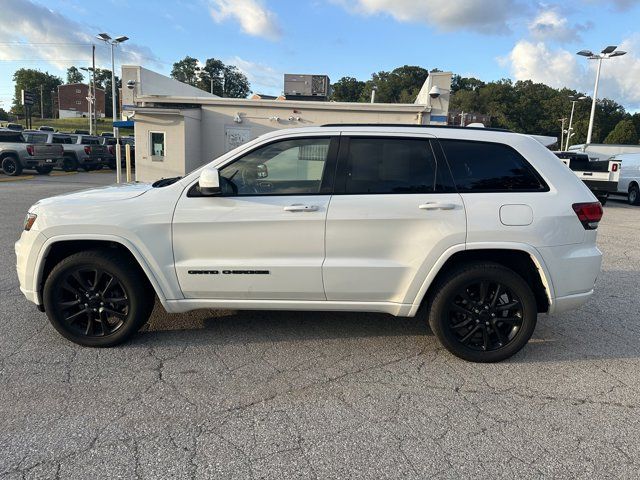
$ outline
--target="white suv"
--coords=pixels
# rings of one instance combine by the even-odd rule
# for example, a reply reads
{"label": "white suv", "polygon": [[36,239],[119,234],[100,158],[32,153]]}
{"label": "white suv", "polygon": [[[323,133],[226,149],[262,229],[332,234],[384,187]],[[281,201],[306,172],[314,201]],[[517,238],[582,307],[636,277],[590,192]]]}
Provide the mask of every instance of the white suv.
{"label": "white suv", "polygon": [[29,209],[21,239],[16,243],[17,265],[22,293],[47,314],[54,327],[69,340],[88,346],[112,346],[132,336],[148,319],[156,296],[169,313],[205,308],[317,310],[385,312],[397,316],[425,315],[440,342],[456,356],[472,361],[489,362],[505,359],[520,350],[532,335],[539,312],[559,312],[580,306],[592,295],[602,256],[596,245],[596,230],[603,209],[585,185],[553,154],[530,136],[486,129],[399,126],[331,125],[271,132],[232,151],[182,178],[166,179],[150,184],[133,184],[89,190],[42,200]]}

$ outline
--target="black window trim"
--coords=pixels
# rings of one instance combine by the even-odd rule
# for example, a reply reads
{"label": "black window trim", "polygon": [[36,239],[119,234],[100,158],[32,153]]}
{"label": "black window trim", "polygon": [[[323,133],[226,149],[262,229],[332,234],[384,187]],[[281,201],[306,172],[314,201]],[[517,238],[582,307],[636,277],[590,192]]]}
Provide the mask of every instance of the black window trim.
{"label": "black window trim", "polygon": [[[542,193],[549,192],[550,188],[546,181],[524,156],[509,144],[502,142],[495,142],[483,140],[473,140],[457,138],[438,138],[433,140],[437,142],[443,158],[449,167],[453,183],[458,193],[463,194],[501,193]],[[534,177],[539,181],[542,188],[534,189],[519,189],[515,190],[499,189],[475,190],[460,190],[457,183],[450,163],[446,156],[445,150],[440,141],[453,141],[473,143],[499,145],[506,147],[516,153],[524,163],[524,165]]]}
{"label": "black window trim", "polygon": [[[356,195],[435,195],[457,193],[455,185],[448,164],[444,160],[442,156],[438,155],[434,145],[435,137],[431,136],[423,136],[369,133],[361,135],[349,133],[342,133],[341,139],[336,172],[336,176],[333,195],[341,195],[345,196]],[[387,192],[383,193],[373,192],[364,192],[362,193],[346,191],[347,176],[347,166],[350,142],[352,138],[355,139],[374,139],[378,140],[382,139],[401,140],[420,140],[429,143],[436,166],[435,178],[437,179],[440,171],[442,175],[446,176],[449,183],[448,188],[431,192]]]}
{"label": "black window trim", "polygon": [[254,193],[248,194],[227,194],[221,193],[217,195],[202,195],[198,189],[199,185],[197,180],[188,190],[186,197],[191,198],[207,197],[214,198],[236,198],[259,197],[282,197],[332,195],[336,174],[338,153],[341,143],[341,139],[340,134],[331,134],[296,136],[275,139],[272,141],[258,145],[240,156],[225,164],[217,167],[220,170],[229,166],[258,150],[283,141],[323,139],[329,139],[330,141],[327,156],[323,170],[321,182],[319,191],[314,193],[297,193],[263,194]]}

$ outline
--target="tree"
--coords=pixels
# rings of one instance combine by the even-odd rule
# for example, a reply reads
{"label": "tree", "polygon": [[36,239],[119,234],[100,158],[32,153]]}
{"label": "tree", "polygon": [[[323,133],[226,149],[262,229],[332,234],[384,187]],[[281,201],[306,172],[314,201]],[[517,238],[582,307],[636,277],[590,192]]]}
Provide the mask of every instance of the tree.
{"label": "tree", "polygon": [[332,90],[331,99],[335,101],[350,102],[356,102],[361,101],[362,94],[366,84],[364,81],[360,81],[353,77],[342,77],[332,85]]}
{"label": "tree", "polygon": [[413,103],[429,74],[427,70],[421,67],[405,65],[390,72],[382,71],[372,74],[371,80],[367,81],[358,100],[366,102],[370,100],[372,88],[376,87],[376,102],[383,103]]}
{"label": "tree", "polygon": [[82,83],[84,80],[84,75],[80,72],[78,68],[74,66],[72,66],[67,69],[67,84]]}
{"label": "tree", "polygon": [[460,91],[476,91],[486,85],[484,81],[471,77],[462,77],[459,75],[453,75],[452,79],[451,92],[455,94]]}
{"label": "tree", "polygon": [[9,119],[9,114],[2,108],[0,108],[0,121],[8,121]]}
{"label": "tree", "polygon": [[36,94],[37,99],[32,108],[32,115],[36,116],[40,116],[40,92],[43,91],[44,114],[53,117],[51,91],[57,91],[57,87],[63,83],[59,77],[34,69],[23,68],[16,71],[13,76],[13,80],[15,84],[13,103],[11,109],[12,114],[23,114],[23,108],[21,101],[21,90],[27,90]]}
{"label": "tree", "polygon": [[194,86],[198,86],[199,76],[200,70],[197,59],[189,56],[187,56],[183,59],[174,63],[171,73],[171,77],[181,82]]}
{"label": "tree", "polygon": [[633,144],[638,144],[638,135],[633,122],[630,118],[619,121],[615,127],[607,136],[603,143],[612,144],[624,144],[628,145]]}
{"label": "tree", "polygon": [[[105,89],[105,117],[112,117],[112,74],[111,70],[97,68],[95,78],[97,88]],[[115,76],[116,86],[116,104],[117,102],[117,97],[119,90],[122,86],[121,79],[117,76]]]}

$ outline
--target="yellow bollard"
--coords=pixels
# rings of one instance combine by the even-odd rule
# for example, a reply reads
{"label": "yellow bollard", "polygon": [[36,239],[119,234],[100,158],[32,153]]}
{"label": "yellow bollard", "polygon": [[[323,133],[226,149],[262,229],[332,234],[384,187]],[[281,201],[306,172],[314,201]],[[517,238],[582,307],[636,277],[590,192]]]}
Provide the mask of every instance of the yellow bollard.
{"label": "yellow bollard", "polygon": [[126,176],[126,180],[128,184],[132,181],[131,174],[131,148],[130,144],[126,144],[125,147],[125,158]]}

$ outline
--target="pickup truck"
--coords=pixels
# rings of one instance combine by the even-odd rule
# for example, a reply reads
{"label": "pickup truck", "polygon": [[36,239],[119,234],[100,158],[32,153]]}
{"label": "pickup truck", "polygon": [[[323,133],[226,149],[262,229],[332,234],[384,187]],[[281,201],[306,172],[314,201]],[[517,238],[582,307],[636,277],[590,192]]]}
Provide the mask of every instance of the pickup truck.
{"label": "pickup truck", "polygon": [[75,157],[79,167],[86,171],[102,169],[104,160],[108,155],[107,147],[101,144],[100,137],[91,135],[77,134],[71,134],[70,136],[73,144],[76,148],[74,149]]}
{"label": "pickup truck", "polygon": [[[105,166],[115,170],[116,160],[116,138],[107,136],[104,136],[100,139],[103,145],[107,146],[108,152],[108,156],[104,162]],[[132,137],[120,137],[121,163],[121,168],[126,166],[125,146],[130,144],[131,158],[131,164],[132,168],[135,168],[135,139]]]}
{"label": "pickup truck", "polygon": [[62,162],[63,156],[63,151],[62,146],[45,143],[41,143],[35,144],[26,142],[22,132],[6,129],[0,129],[0,165],[5,174],[11,176],[17,176],[21,174],[24,169],[32,169],[36,170],[38,174],[46,174],[50,173],[54,166]]}
{"label": "pickup truck", "polygon": [[594,194],[604,206],[610,194],[615,194],[618,190],[618,183],[620,178],[621,162],[615,159],[603,160],[591,160],[588,154],[574,151],[561,151],[553,153],[578,176]]}
{"label": "pickup truck", "polygon": [[[76,171],[80,166],[86,171],[98,168],[103,168],[101,162],[106,158],[100,146],[94,149],[91,142],[99,137],[91,137],[87,135],[75,135],[64,133],[56,133],[48,131],[32,130],[26,130],[23,133],[27,142],[34,143],[43,143],[62,144],[64,152],[64,158],[60,166],[65,171]],[[81,144],[76,137],[82,136]]]}

